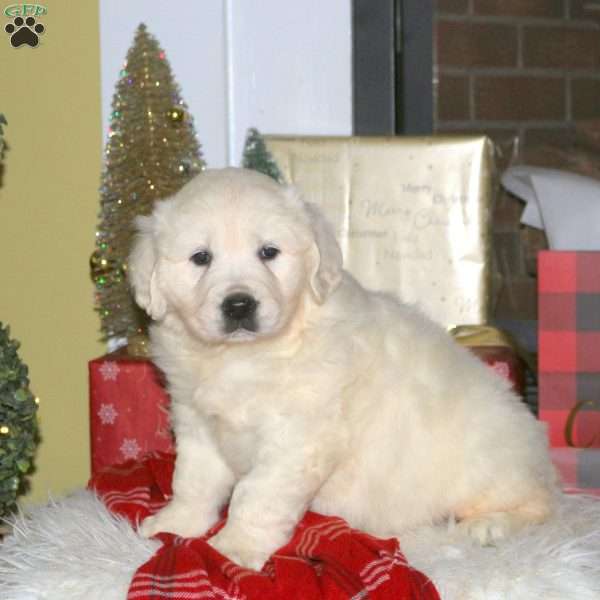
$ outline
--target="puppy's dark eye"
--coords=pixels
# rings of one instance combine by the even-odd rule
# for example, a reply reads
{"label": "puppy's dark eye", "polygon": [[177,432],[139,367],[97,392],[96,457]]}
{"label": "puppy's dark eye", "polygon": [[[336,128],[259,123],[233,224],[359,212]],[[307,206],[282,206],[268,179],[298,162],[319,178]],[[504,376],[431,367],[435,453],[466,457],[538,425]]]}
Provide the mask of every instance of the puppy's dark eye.
{"label": "puppy's dark eye", "polygon": [[200,266],[205,266],[209,265],[212,259],[211,253],[205,250],[201,250],[193,254],[190,259],[195,265]]}
{"label": "puppy's dark eye", "polygon": [[259,251],[259,256],[261,260],[271,260],[275,258],[281,251],[276,247],[267,245],[262,247]]}

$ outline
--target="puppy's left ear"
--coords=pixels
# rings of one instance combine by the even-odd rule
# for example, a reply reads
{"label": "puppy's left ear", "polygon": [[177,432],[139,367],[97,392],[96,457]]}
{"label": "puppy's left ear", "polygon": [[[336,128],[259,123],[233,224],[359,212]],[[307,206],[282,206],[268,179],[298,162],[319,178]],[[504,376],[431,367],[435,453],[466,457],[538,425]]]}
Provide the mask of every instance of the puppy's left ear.
{"label": "puppy's left ear", "polygon": [[137,232],[129,258],[128,278],[134,292],[136,302],[146,311],[153,320],[160,320],[166,315],[166,301],[158,286],[156,265],[158,259],[155,248],[154,239],[154,226],[155,220],[153,216],[141,216],[134,219]]}
{"label": "puppy's left ear", "polygon": [[321,305],[339,285],[342,279],[343,256],[332,226],[326,219],[317,206],[311,203],[304,203],[311,222],[315,243],[311,250],[313,261],[310,277],[310,286],[316,301]]}

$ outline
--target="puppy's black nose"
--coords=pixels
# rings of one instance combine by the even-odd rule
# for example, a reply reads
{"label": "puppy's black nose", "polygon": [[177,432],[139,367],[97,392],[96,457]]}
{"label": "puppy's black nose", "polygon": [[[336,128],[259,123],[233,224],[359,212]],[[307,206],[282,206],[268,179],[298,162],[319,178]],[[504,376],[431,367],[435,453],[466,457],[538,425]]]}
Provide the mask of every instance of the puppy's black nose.
{"label": "puppy's black nose", "polygon": [[250,295],[243,293],[236,293],[226,297],[222,304],[222,311],[228,318],[240,321],[248,318],[254,315],[257,305],[257,301]]}

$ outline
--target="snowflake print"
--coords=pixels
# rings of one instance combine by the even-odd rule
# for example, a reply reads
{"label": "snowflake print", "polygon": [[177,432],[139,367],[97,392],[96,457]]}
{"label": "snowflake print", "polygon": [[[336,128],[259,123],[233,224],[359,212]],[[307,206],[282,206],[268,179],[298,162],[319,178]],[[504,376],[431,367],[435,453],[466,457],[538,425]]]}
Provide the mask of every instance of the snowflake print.
{"label": "snowflake print", "polygon": [[121,453],[125,459],[136,459],[141,451],[141,448],[135,438],[125,438],[120,448]]}
{"label": "snowflake print", "polygon": [[101,421],[102,425],[114,425],[116,419],[119,414],[115,408],[113,404],[102,404],[97,414]]}
{"label": "snowflake print", "polygon": [[106,381],[116,381],[118,375],[120,371],[120,369],[117,363],[113,361],[106,361],[102,363],[99,369],[103,380]]}

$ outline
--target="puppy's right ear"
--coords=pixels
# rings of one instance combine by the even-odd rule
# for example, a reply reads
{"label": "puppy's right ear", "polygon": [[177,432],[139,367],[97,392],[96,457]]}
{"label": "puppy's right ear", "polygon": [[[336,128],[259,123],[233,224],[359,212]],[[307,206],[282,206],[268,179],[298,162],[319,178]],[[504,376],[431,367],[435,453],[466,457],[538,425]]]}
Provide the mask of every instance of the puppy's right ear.
{"label": "puppy's right ear", "polygon": [[156,267],[158,258],[156,253],[154,237],[155,221],[154,216],[138,216],[134,222],[137,231],[129,258],[128,278],[133,289],[136,302],[146,311],[153,320],[160,320],[166,315],[166,301],[158,286],[158,280]]}
{"label": "puppy's right ear", "polygon": [[343,263],[342,252],[336,238],[332,227],[316,205],[309,203],[305,203],[305,207],[310,219],[315,240],[312,250],[312,272],[310,276],[310,284],[314,297],[319,304],[324,303],[342,281],[342,271]]}

